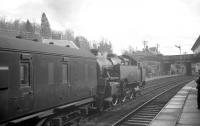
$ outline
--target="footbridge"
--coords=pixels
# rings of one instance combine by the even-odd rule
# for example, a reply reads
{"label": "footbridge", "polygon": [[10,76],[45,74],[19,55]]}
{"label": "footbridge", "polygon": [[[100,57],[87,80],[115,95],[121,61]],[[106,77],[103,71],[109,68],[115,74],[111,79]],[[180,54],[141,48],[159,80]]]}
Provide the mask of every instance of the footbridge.
{"label": "footbridge", "polygon": [[168,74],[172,74],[169,72],[173,72],[172,69],[173,66],[177,66],[178,65],[182,66],[185,74],[190,75],[192,74],[192,64],[199,63],[200,63],[200,54],[185,54],[183,55],[156,55],[152,56],[150,55],[136,56],[139,61],[142,62],[157,62],[161,65],[159,66],[160,68],[160,73],[163,75]]}

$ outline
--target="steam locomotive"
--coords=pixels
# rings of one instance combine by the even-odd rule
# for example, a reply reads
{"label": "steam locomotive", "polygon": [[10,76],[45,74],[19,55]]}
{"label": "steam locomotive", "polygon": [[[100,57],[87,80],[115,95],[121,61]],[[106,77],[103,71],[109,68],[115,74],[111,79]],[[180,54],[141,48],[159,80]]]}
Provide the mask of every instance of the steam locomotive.
{"label": "steam locomotive", "polygon": [[11,125],[42,125],[46,126],[53,125],[63,125],[71,123],[76,120],[80,119],[81,116],[87,114],[90,109],[97,109],[102,112],[108,104],[114,106],[120,103],[133,98],[136,93],[144,84],[145,80],[144,76],[145,72],[140,64],[130,56],[124,55],[123,56],[109,55],[106,57],[94,55],[90,52],[79,49],[75,49],[53,45],[49,45],[31,41],[13,38],[4,37],[0,36],[0,124]]}

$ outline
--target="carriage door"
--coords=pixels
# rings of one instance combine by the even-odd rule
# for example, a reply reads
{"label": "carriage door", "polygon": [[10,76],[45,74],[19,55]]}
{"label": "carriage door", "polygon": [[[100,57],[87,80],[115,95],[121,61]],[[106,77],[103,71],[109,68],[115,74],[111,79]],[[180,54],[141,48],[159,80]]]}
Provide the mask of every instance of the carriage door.
{"label": "carriage door", "polygon": [[10,62],[8,61],[11,61],[10,57],[7,52],[0,51],[0,58],[1,56],[0,61],[0,121],[1,121],[7,118],[8,114],[8,99],[9,93],[8,95],[9,90],[10,76],[9,77],[10,73]]}
{"label": "carriage door", "polygon": [[19,65],[19,72],[20,86],[20,90],[21,94],[20,101],[21,102],[20,105],[21,110],[24,112],[31,110],[33,106],[33,77],[32,62],[32,58],[31,54],[23,54],[25,53],[21,54],[21,57]]}
{"label": "carriage door", "polygon": [[62,82],[65,86],[64,87],[64,91],[66,94],[65,95],[67,98],[68,100],[70,96],[70,90],[71,86],[70,79],[70,66],[68,57],[63,57],[62,70]]}
{"label": "carriage door", "polygon": [[141,66],[140,68],[140,72],[141,82],[144,80],[143,75],[143,70]]}

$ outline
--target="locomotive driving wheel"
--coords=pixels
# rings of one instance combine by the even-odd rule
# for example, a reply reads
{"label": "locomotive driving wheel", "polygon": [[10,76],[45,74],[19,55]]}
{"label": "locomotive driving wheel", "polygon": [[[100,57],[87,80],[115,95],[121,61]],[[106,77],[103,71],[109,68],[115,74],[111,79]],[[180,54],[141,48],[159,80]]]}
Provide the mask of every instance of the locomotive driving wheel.
{"label": "locomotive driving wheel", "polygon": [[129,99],[134,99],[135,95],[135,90],[133,89],[130,93],[129,95]]}
{"label": "locomotive driving wheel", "polygon": [[123,95],[125,96],[122,96],[121,102],[124,103],[127,99],[127,95]]}
{"label": "locomotive driving wheel", "polygon": [[54,119],[46,119],[42,125],[43,126],[62,126],[62,119],[56,118],[52,118]]}
{"label": "locomotive driving wheel", "polygon": [[119,100],[117,96],[112,96],[112,101],[111,102],[112,106],[116,106],[118,104]]}

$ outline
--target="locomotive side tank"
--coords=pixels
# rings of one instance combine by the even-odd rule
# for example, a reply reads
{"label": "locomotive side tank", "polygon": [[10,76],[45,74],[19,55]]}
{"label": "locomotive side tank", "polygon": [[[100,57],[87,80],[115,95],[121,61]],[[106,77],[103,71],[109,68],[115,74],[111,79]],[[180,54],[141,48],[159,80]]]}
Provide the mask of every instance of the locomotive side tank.
{"label": "locomotive side tank", "polygon": [[[94,101],[95,91],[97,86],[97,82],[96,59],[90,52],[84,51],[80,49],[73,49],[66,47],[58,47],[60,46],[42,44],[38,42],[29,41],[20,39],[12,38],[0,37],[0,106],[0,123],[5,122],[11,120],[15,120],[15,122],[23,120],[17,120],[17,118],[29,115],[26,119],[36,116],[44,117],[53,114],[56,110],[60,110],[63,108],[71,106],[79,106],[83,105],[88,104]],[[39,113],[42,111],[48,110],[52,110],[45,113]]]}
{"label": "locomotive side tank", "polygon": [[120,85],[119,90],[119,92],[121,92],[113,96],[112,103],[116,103],[115,104],[120,101],[123,102],[124,102],[128,99],[131,99],[135,97],[137,92],[139,92],[139,94],[142,87],[142,83],[144,86],[145,82],[145,78],[144,74],[145,72],[141,65],[132,57],[128,55],[117,56],[115,55],[108,55],[108,58],[111,62],[112,60],[113,65],[117,66],[119,70]]}
{"label": "locomotive side tank", "polygon": [[123,55],[119,57],[122,59],[122,65],[120,65],[120,78],[121,80],[125,80],[129,82],[127,83],[130,84],[139,83],[145,81],[145,71],[140,63],[139,63],[134,59],[130,56],[126,55]]}

